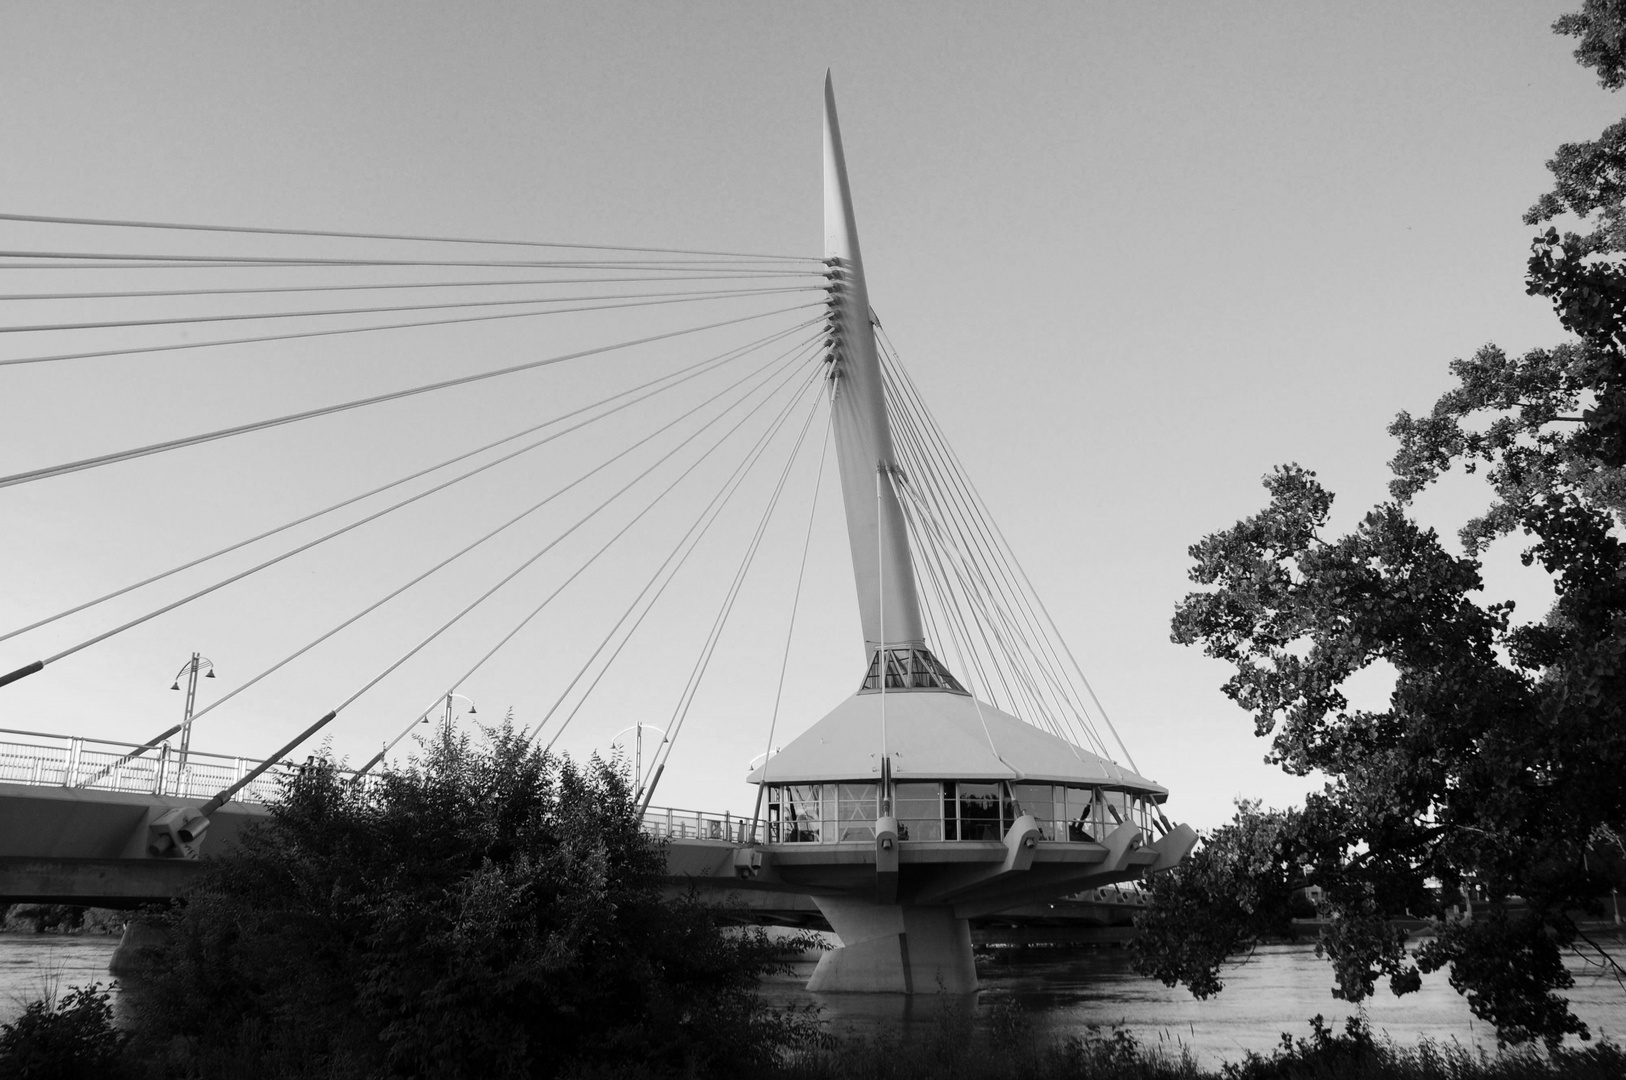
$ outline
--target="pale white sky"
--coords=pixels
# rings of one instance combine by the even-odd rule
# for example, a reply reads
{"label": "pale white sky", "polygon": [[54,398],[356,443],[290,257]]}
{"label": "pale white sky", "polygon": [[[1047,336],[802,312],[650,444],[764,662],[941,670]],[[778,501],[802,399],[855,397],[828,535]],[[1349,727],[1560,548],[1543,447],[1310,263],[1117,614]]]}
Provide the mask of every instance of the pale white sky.
{"label": "pale white sky", "polygon": [[[1285,460],[1315,468],[1337,494],[1341,527],[1382,496],[1392,414],[1426,409],[1447,383],[1446,363],[1491,340],[1513,350],[1558,340],[1556,321],[1521,285],[1529,233],[1518,217],[1547,185],[1543,163],[1560,141],[1592,136],[1622,111],[1547,27],[1571,3],[1364,4],[492,4],[11,4],[0,8],[0,211],[820,254],[820,83],[833,68],[873,303],[1146,773],[1172,789],[1171,815],[1210,827],[1240,794],[1286,803],[1306,786],[1259,763],[1266,746],[1218,691],[1225,669],[1167,641],[1168,616],[1186,587],[1187,545],[1260,507],[1259,476]],[[625,376],[582,365],[0,492],[0,632],[513,429],[581,396],[628,386]],[[651,319],[522,322],[0,370],[0,473],[647,332]],[[178,718],[169,679],[194,648],[214,659],[227,689],[548,489],[582,451],[453,497],[137,629],[0,691],[0,726],[138,739]],[[788,524],[705,688],[657,803],[749,809],[744,763],[763,748],[800,526]],[[222,707],[195,739],[206,750],[263,753],[333,705],[527,550],[538,531]],[[656,535],[534,633],[464,687],[485,715],[538,719],[631,593],[665,550]],[[863,662],[839,523],[822,517],[782,724],[793,735],[852,690]],[[637,718],[664,723],[710,611],[699,586],[613,675],[561,745],[583,753]],[[538,597],[539,584],[379,686],[331,729],[334,748],[358,760],[374,750]],[[0,647],[6,671],[151,606],[133,599]],[[1541,598],[1498,552],[1491,579],[1541,611]],[[1474,497],[1464,485],[1425,506],[1450,531]],[[157,251],[179,241],[87,235],[86,242]],[[45,233],[0,224],[4,248],[37,247]],[[4,291],[40,291],[40,280],[9,270]]]}

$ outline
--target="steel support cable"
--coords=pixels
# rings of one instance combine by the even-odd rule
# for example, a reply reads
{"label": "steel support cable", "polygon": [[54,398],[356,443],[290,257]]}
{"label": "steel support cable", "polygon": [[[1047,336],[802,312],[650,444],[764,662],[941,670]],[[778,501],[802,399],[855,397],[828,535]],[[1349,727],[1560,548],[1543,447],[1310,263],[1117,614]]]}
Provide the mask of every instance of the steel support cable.
{"label": "steel support cable", "polygon": [[[995,668],[999,668],[997,660],[1003,650],[986,641],[990,630],[997,639],[999,635],[998,627],[988,611],[983,596],[967,578],[963,565],[965,557],[954,545],[951,539],[941,533],[940,526],[914,490],[906,489],[909,497],[921,511],[922,520],[926,522],[930,530],[938,534],[939,541],[947,552],[956,557],[949,560],[962,590],[982,617],[976,621],[978,629],[988,646],[991,657],[995,658]],[[1011,690],[1002,674],[1001,681],[1006,687],[1007,694],[1013,702],[1023,697],[1031,697]],[[1011,673],[1013,678],[1017,675],[1013,668]],[[1006,667],[1011,667],[1007,658]]]}
{"label": "steel support cable", "polygon": [[[912,430],[911,419],[898,402],[895,419],[899,421],[896,431],[904,437],[899,441],[900,452],[909,463],[915,482],[908,484],[908,495],[922,504],[922,518],[936,525],[944,515],[934,496],[934,477],[929,455],[917,445],[917,434]],[[1006,652],[1004,665],[1000,664],[999,650],[992,650],[989,660],[1014,705],[1018,694],[1011,689],[1004,670],[1009,669],[1018,687],[1022,688],[1021,677],[1013,658]],[[1046,708],[1036,707],[1029,710],[1036,720],[1043,719],[1054,732],[1055,728]],[[957,568],[956,573],[960,578],[968,600],[975,598],[974,590]],[[986,637],[987,610],[983,602],[983,620],[969,620],[977,623],[980,631]],[[1022,694],[1030,706],[1036,705],[1030,694]],[[945,537],[942,542],[947,546],[953,543]]]}
{"label": "steel support cable", "polygon": [[[346,708],[424,649],[478,606],[527,569],[588,519],[583,518],[531,556],[385,668],[278,751],[268,761],[282,757],[315,734]],[[694,462],[593,555],[553,595],[557,594],[589,566],[646,514],[713,451],[770,399],[771,395],[754,408]],[[601,509],[672,457],[668,455],[656,462],[600,505]],[[207,803],[217,809],[242,785],[242,780]],[[678,450],[698,435],[698,431],[677,445]]]}
{"label": "steel support cable", "polygon": [[[734,484],[731,490],[727,481],[708,506],[717,505],[718,514],[714,514],[702,529],[701,524],[705,511],[694,522],[684,536],[626,610],[537,725],[538,734],[549,721],[634,611],[650,589],[654,588],[662,572],[677,558],[684,541],[699,529],[700,533],[678,561],[672,572],[660,586],[616,648],[564,718],[544,749],[549,750],[568,727],[599,683],[608,672],[621,652],[687,559],[721,511],[720,498],[724,505],[740,485]],[[807,431],[817,410],[817,400],[809,412],[800,434],[793,445],[786,467],[787,471],[799,452]],[[737,469],[735,475],[742,481],[746,471]],[[752,464],[761,457],[760,451],[749,459]],[[776,433],[783,421],[783,417],[770,433]],[[762,450],[767,447],[767,439],[758,444]],[[643,778],[639,776],[638,781],[641,787]]]}
{"label": "steel support cable", "polygon": [[[554,500],[706,407],[714,403],[734,388],[730,387],[720,391],[586,472],[379,599],[219,698],[193,716],[194,723],[204,715],[282,668],[445,567],[542,508]],[[740,397],[697,431],[696,435],[713,425],[760,387],[761,383],[741,393]],[[767,372],[778,365],[793,366],[794,362],[780,356],[759,367],[748,378]]]}
{"label": "steel support cable", "polygon": [[[928,571],[926,577],[938,603],[943,608],[945,624],[961,670],[967,683],[971,684],[970,694],[981,720],[982,714],[978,692],[984,692],[986,680],[981,661],[972,650],[962,643],[962,635],[969,641],[969,633],[963,626],[963,616],[946,583],[946,575],[936,563],[938,556],[933,543],[927,540],[922,546],[926,548],[928,557],[924,563]],[[915,512],[902,502],[906,518],[912,518]],[[955,619],[961,622],[960,633],[954,631]],[[975,680],[971,677],[973,669],[977,675]]]}
{"label": "steel support cable", "polygon": [[205,269],[224,270],[267,270],[288,271],[319,268],[345,269],[383,267],[399,269],[444,266],[463,268],[489,268],[603,271],[635,271],[680,275],[674,280],[685,280],[686,276],[711,271],[768,278],[792,276],[821,276],[817,270],[793,271],[737,263],[693,261],[688,263],[583,261],[484,262],[455,262],[449,263],[361,260],[323,262],[309,261],[212,261],[206,256],[187,262],[99,261],[62,261],[76,256],[64,254],[53,260],[42,262],[0,261],[0,271],[27,270],[83,271],[87,270],[184,271]]}
{"label": "steel support cable", "polygon": [[[1013,606],[1004,590],[990,585],[982,565],[975,560],[969,560],[969,566],[985,597],[987,605],[998,618],[1010,638],[1009,642],[1004,641],[1007,663],[1056,734],[1062,735],[1059,725],[1073,730],[1072,738],[1099,746],[1099,740],[1079,725],[1076,717],[1082,714],[1082,709],[1035,647],[1029,635],[1012,612]],[[966,528],[938,488],[939,480],[930,467],[922,469],[922,475],[939,517],[948,521],[963,544],[970,544]]]}
{"label": "steel support cable", "polygon": [[[938,541],[923,524],[917,524],[917,520],[925,514],[918,505],[911,509],[911,501],[916,497],[911,495],[911,499],[899,498],[899,506],[904,507],[904,516],[927,548],[931,551],[933,560],[940,560],[941,556],[938,550]],[[989,750],[993,750],[993,756],[1004,763],[1015,773],[1021,772],[1005,760],[993,743],[993,737],[987,726],[987,720],[982,714],[982,704],[976,702],[976,695],[972,695],[972,701],[977,707],[977,718],[982,724],[982,732],[989,741]],[[938,581],[937,569],[933,568],[929,575],[934,591],[953,596],[953,591],[946,584],[946,571],[943,571],[943,581]],[[956,616],[963,624],[969,621],[958,609],[958,599],[954,605]],[[1005,686],[1005,675],[995,666],[995,673],[1000,679],[1000,683]],[[982,674],[982,664],[977,662],[977,672],[985,678]],[[964,649],[961,649],[961,659],[964,659]],[[1006,695],[1010,695],[1010,688],[1006,687]]]}
{"label": "steel support cable", "polygon": [[[1045,694],[1029,669],[1031,664],[1036,665],[1050,691],[1049,696],[1064,724],[1069,713],[1081,709],[1057,685],[1058,681],[1012,612],[1013,607],[1020,613],[1020,603],[1008,590],[999,587],[1000,578],[991,587],[980,563],[972,560],[970,565],[994,609],[1005,624],[1011,635],[1027,652],[1028,660],[1013,651],[1007,662],[1030,687],[1031,693],[1043,712],[1049,713],[1050,705],[1044,703]],[[934,453],[917,426],[917,417],[893,374],[892,383],[887,384],[900,405],[899,412],[904,428],[913,438],[921,465],[917,473],[924,486],[918,489],[933,502],[937,519],[949,521],[964,547],[975,546],[985,559],[994,560],[986,545],[980,543],[975,529],[967,527],[956,508],[959,502],[943,492]],[[1051,727],[1059,734],[1053,717]],[[891,357],[892,366],[898,367],[896,359]]]}
{"label": "steel support cable", "polygon": [[[1033,722],[1048,729],[1059,737],[1063,736],[1060,724],[1032,676],[1023,657],[1006,636],[1014,636],[1020,641],[998,596],[991,590],[981,569],[944,529],[944,543],[958,558],[956,574],[982,614],[981,624],[991,631],[998,646],[998,657],[1003,659],[1003,667],[1009,672]],[[920,501],[923,515],[934,529],[943,529],[944,508],[926,501],[929,495],[923,496],[918,487],[911,485],[910,496]],[[955,531],[960,532],[959,523],[952,522]]]}
{"label": "steel support cable", "polygon": [[[945,625],[939,626],[941,604],[935,594],[936,583],[929,580],[930,568],[923,553],[917,551],[913,541],[915,530],[906,513],[905,517],[910,529],[911,541],[910,558],[917,580],[922,583],[921,600],[920,606],[928,641],[945,661],[954,645],[951,629]],[[951,670],[960,672],[962,685],[968,685],[971,681],[957,659],[955,665]]]}
{"label": "steel support cable", "polygon": [[[1063,719],[1073,716],[1081,727],[1089,727],[1086,710],[1066,678],[1058,676],[1059,661],[1047,638],[1032,616],[1031,606],[1014,582],[996,544],[982,539],[986,534],[972,510],[965,509],[968,501],[950,485],[941,482],[935,464],[931,464],[922,478],[934,489],[963,541],[976,546],[999,574],[996,580],[1002,587],[989,591],[1006,598],[997,602],[1014,636],[1022,642],[1046,683]],[[929,430],[940,446],[946,442],[930,421],[918,396],[911,402],[906,394],[911,384],[905,384],[901,360],[883,348],[882,358],[893,369],[894,393],[904,407],[902,411],[910,425],[915,425],[917,416],[919,430]],[[1033,633],[1052,653],[1048,661],[1041,650],[1035,648],[1029,634],[1016,624],[1009,610],[1015,610]],[[930,452],[930,442],[917,431],[916,437],[927,448],[922,457],[933,463],[937,456]],[[970,536],[960,522],[966,514],[970,515]],[[1099,735],[1085,737],[1099,745]]]}
{"label": "steel support cable", "polygon": [[969,633],[958,600],[947,583],[947,572],[941,566],[935,542],[931,536],[913,522],[914,512],[905,501],[900,506],[911,523],[913,536],[921,541],[911,549],[918,554],[921,565],[925,567],[935,600],[943,615],[943,622],[960,660],[960,670],[966,682],[993,695],[980,655],[960,641],[962,637],[969,642]]}
{"label": "steel support cable", "polygon": [[[487,662],[522,630],[534,620],[553,600],[596,560],[621,534],[620,532],[610,542],[603,546],[588,559],[583,565],[578,568],[560,585],[516,624],[468,669],[453,682],[444,693],[437,696],[437,701],[454,692],[480,669]],[[384,745],[383,749],[358,770],[358,775],[365,773],[380,762],[389,751],[417,725],[420,721],[416,719],[411,724],[392,740]],[[771,391],[768,396],[745,417],[720,439],[717,445],[719,445],[729,437],[752,415],[767,404],[769,400],[783,388],[788,379],[783,381]],[[776,431],[798,396],[793,394],[776,417],[769,425],[768,434]],[[640,512],[639,518],[667,493],[663,491],[645,510]],[[520,732],[520,737],[522,741],[532,737],[528,727]],[[627,526],[622,529],[622,534],[636,522],[636,517],[633,522],[629,522]],[[705,455],[691,466],[689,472],[698,465]],[[759,438],[759,443],[767,438],[766,434]],[[800,358],[790,365],[793,369]],[[707,455],[712,451],[708,450]]]}
{"label": "steel support cable", "polygon": [[926,572],[920,576],[927,581],[931,591],[930,598],[935,609],[929,617],[935,626],[940,617],[942,622],[941,641],[953,648],[957,667],[964,683],[970,688],[973,696],[982,692],[986,680],[979,658],[962,644],[962,628],[957,629],[958,612],[946,594],[948,588],[939,578],[939,571],[935,564],[936,555],[928,543],[923,543],[919,563]]}
{"label": "steel support cable", "polygon": [[[1002,625],[1008,633],[1012,630],[1008,614],[988,586],[980,567],[955,548],[965,569],[967,587],[978,599],[978,605],[1000,648],[1006,669],[1010,672],[1019,693],[1025,700],[1028,712],[1034,722],[1061,737],[1062,730],[1050,706],[1036,685],[1022,657],[1007,638],[1008,634],[1000,632]],[[943,508],[928,501],[930,494],[922,494],[917,486],[911,485],[913,497],[921,500],[926,509],[923,516],[929,516],[942,529]],[[955,531],[959,531],[958,523],[950,522]],[[952,547],[954,543],[952,536],[945,540]]]}
{"label": "steel support cable", "polygon": [[297,422],[535,369],[563,362],[611,352],[820,306],[816,304],[803,304],[759,314],[745,316],[597,347],[421,385],[198,434],[1,477],[0,488],[52,477]]}
{"label": "steel support cable", "polygon": [[[453,691],[471,676],[537,616],[630,529],[657,505],[715,451],[719,448],[753,416],[770,402],[791,380],[795,370],[792,364],[792,372],[770,391],[768,395],[709,447],[674,480],[607,541],[534,608],[469,669],[452,684]],[[785,415],[799,396],[799,392],[792,394],[778,415]],[[535,737],[528,728],[520,734],[522,739]],[[657,462],[636,479],[641,479],[661,463]],[[680,447],[693,439],[691,435]]]}
{"label": "steel support cable", "polygon": [[26,223],[232,234],[293,236],[318,238],[384,240],[389,241],[639,252],[735,257],[750,259],[823,262],[813,257],[618,245],[607,245],[531,240],[466,238],[429,235],[379,233],[266,227],[209,225],[203,224],[0,213],[0,221]]}
{"label": "steel support cable", "polygon": [[[989,748],[995,759],[1011,771],[1012,779],[1019,782],[1026,779],[1025,773],[1010,763],[1000,754],[993,736],[988,726],[981,704],[973,693],[971,699]],[[897,490],[901,485],[894,482],[892,487],[900,507],[906,503]],[[906,522],[910,516],[909,512],[905,511]]]}
{"label": "steel support cable", "polygon": [[[955,643],[956,652],[960,659],[960,669],[967,681],[993,694],[979,654],[959,639],[962,634],[968,643],[970,638],[958,600],[947,583],[947,572],[941,568],[935,540],[920,527],[913,524],[912,511],[906,502],[900,502],[900,506],[911,520],[912,536],[919,539],[920,543],[911,548],[912,553],[918,551],[921,564],[926,568],[938,606],[942,610],[944,626]],[[976,678],[970,678],[974,669]]]}
{"label": "steel support cable", "polygon": [[[715,356],[570,411],[343,500],[126,586],[0,635],[1,642],[57,621],[290,529],[500,446],[651,387],[668,380],[673,380],[652,393],[663,392],[742,357],[759,348],[816,324],[820,319],[814,319],[727,352]],[[616,406],[593,418],[594,422],[648,398],[650,394]]]}
{"label": "steel support cable", "polygon": [[758,785],[757,796],[753,812],[751,838],[755,840],[761,813],[762,800],[768,784],[769,766],[773,753],[773,745],[799,605],[825,466],[833,429],[834,411],[831,407],[821,445],[820,457],[813,484],[803,545],[787,628],[786,638],[766,742],[762,777]]}
{"label": "steel support cable", "polygon": [[[538,317],[562,314],[661,306],[694,301],[690,300],[654,300],[646,301],[590,305],[578,308],[543,311],[507,312],[349,327],[279,333],[195,342],[185,342],[58,354],[0,359],[0,367],[74,360],[170,352],[211,347],[309,339],[381,331]],[[798,310],[811,304],[783,310]]]}
{"label": "steel support cable", "polygon": [[619,277],[539,278],[489,280],[274,286],[222,288],[142,290],[57,293],[28,293],[0,294],[0,301],[55,301],[101,299],[131,299],[234,295],[249,295],[425,289],[444,289],[474,287],[509,287],[547,285],[618,284],[622,283],[745,280],[761,280],[763,276],[774,277],[822,276],[815,272],[791,271],[766,275],[742,272],[728,273],[683,272],[683,276],[664,275]]}
{"label": "steel support cable", "polygon": [[[669,300],[674,303],[718,299],[736,299],[797,292],[824,291],[817,285],[662,292],[643,292],[561,297],[536,297],[363,307],[353,308],[189,316],[50,324],[0,325],[0,334],[66,332],[115,328],[128,328],[279,319],[310,318],[364,314],[443,310],[457,308],[482,308],[536,304],[556,304],[611,300]],[[589,307],[531,314],[560,314],[604,309]]]}
{"label": "steel support cable", "polygon": [[[1081,683],[1132,769],[1139,770],[1112,721],[1056,624],[1042,598],[1033,585],[998,524],[987,511],[986,505],[954,451],[945,444],[946,459],[978,508],[981,516],[1010,557],[1010,562],[1026,586],[1028,592],[1049,627],[1055,643],[1060,645]],[[922,400],[921,411],[935,430],[937,425]],[[877,326],[887,346],[891,350],[891,342],[884,329]],[[904,382],[919,396],[905,370]]]}
{"label": "steel support cable", "polygon": [[[1016,705],[1016,696],[1011,690],[1005,675],[998,663],[995,651],[987,641],[987,630],[980,619],[966,618],[962,610],[961,621],[967,627],[968,640],[971,636],[969,629],[974,625],[984,640],[984,655],[1004,692],[1006,701],[1011,705],[1014,713]],[[951,591],[957,606],[962,602],[971,602],[973,598],[963,578],[956,568],[955,577],[961,579],[958,593]],[[929,538],[934,547],[948,551],[946,541],[933,530],[921,529],[922,534]],[[916,501],[917,497],[911,489],[908,493],[910,501]],[[984,686],[991,692],[994,687],[986,680]]]}
{"label": "steel support cable", "polygon": [[[635,269],[657,269],[665,267],[691,267],[757,269],[750,262],[767,260],[719,261],[714,259],[534,260],[492,260],[470,259],[454,260],[272,256],[194,255],[56,251],[0,249],[0,259],[32,259],[49,260],[39,268],[79,269],[88,268],[106,268],[106,264],[120,264],[120,268],[273,267],[429,267],[529,267]],[[0,264],[0,268],[14,268],[16,264]],[[105,264],[80,266],[74,260],[89,264]]]}
{"label": "steel support cable", "polygon": [[696,694],[751,565],[784,486],[784,473],[766,507],[717,616],[675,710],[666,735],[656,752],[658,763],[652,760],[651,780],[645,790],[640,812],[649,805],[658,782],[689,713],[689,709]]}
{"label": "steel support cable", "polygon": [[170,603],[58,652],[42,660],[37,660],[0,677],[0,687],[37,672],[48,665],[134,627],[282,561],[391,512],[546,443],[596,421],[595,417],[479,466],[459,476],[443,482],[319,537]]}
{"label": "steel support cable", "polygon": [[[1043,610],[1043,601],[1039,597],[1006,543],[1000,544],[992,538],[999,528],[987,512],[958,459],[946,442],[913,384],[895,356],[889,358],[901,376],[900,383],[913,394],[913,406],[922,417],[922,422],[941,448],[950,467],[948,474],[958,492],[956,502],[968,508],[965,512],[978,527],[982,535],[989,538],[983,551],[991,547],[995,553],[991,558],[1009,581],[1009,565],[1013,564],[1027,586],[1026,591],[1011,582],[1010,589],[1018,599],[1018,606],[1026,612],[1031,625],[1037,619],[1032,613],[1032,603],[1036,601]],[[1058,681],[1069,688],[1067,696],[1073,704],[1072,711],[1089,740],[1099,747],[1103,757],[1110,761],[1111,757],[1098,733],[1093,731],[1094,724],[1072,684],[1054,651],[1054,644],[1058,641],[1071,659],[1071,653],[1051,620],[1049,635],[1037,630],[1037,635],[1050,651],[1055,667],[1040,660],[1040,666],[1054,683]],[[1126,758],[1134,768],[1133,760],[1075,660],[1074,665],[1083,684]],[[1003,534],[998,532],[999,540],[1003,541]]]}

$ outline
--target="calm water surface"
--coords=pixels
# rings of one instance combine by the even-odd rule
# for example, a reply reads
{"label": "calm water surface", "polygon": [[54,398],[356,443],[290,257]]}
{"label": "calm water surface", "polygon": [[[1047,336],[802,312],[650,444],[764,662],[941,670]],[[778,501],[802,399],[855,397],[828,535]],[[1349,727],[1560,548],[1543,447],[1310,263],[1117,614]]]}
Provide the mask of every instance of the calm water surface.
{"label": "calm water surface", "polygon": [[[902,1029],[927,1031],[937,1024],[978,1025],[997,1007],[1015,1002],[1030,1013],[1038,1034],[1058,1036],[1121,1026],[1145,1045],[1189,1048],[1206,1067],[1239,1058],[1248,1050],[1266,1052],[1278,1043],[1282,1031],[1306,1035],[1308,1018],[1319,1013],[1338,1025],[1355,1010],[1330,996],[1331,970],[1309,945],[1262,946],[1250,961],[1227,971],[1225,992],[1205,1002],[1132,973],[1124,950],[998,950],[977,959],[984,989],[971,1000],[932,996],[812,994],[802,988],[813,967],[812,959],[798,963],[791,974],[771,978],[763,993],[773,1003],[817,1006],[837,1034],[871,1034]],[[106,970],[117,937],[0,934],[0,1022],[12,1020],[49,984],[61,989],[110,979]],[[1425,978],[1421,992],[1397,999],[1383,989],[1364,1006],[1371,1028],[1409,1046],[1423,1037],[1495,1050],[1494,1030],[1476,1020],[1441,972]],[[1595,1036],[1626,1044],[1626,992],[1609,978],[1576,965],[1577,984],[1569,995],[1578,1014],[1590,1025]],[[1626,949],[1616,947],[1616,957],[1626,961]]]}
{"label": "calm water surface", "polygon": [[20,933],[0,933],[0,1022],[11,1021],[22,1012],[27,1002],[45,996],[48,992],[65,993],[72,988],[97,982],[107,984],[113,981],[106,968],[119,940],[119,935],[88,934],[74,935]]}
{"label": "calm water surface", "polygon": [[[792,975],[776,977],[765,993],[777,1003],[817,1006],[837,1033],[865,1034],[898,1029],[925,1030],[944,1022],[962,1026],[984,1022],[993,1008],[1016,1003],[1030,1014],[1037,1033],[1056,1037],[1122,1026],[1144,1046],[1188,1047],[1201,1064],[1211,1068],[1226,1060],[1239,1060],[1247,1050],[1267,1052],[1278,1044],[1283,1031],[1307,1036],[1309,1018],[1319,1013],[1341,1030],[1343,1019],[1358,1010],[1331,996],[1331,965],[1315,956],[1311,943],[1261,946],[1250,960],[1226,971],[1224,992],[1200,1002],[1182,988],[1171,988],[1133,973],[1123,949],[1069,950],[999,950],[977,958],[982,988],[973,1001],[955,1003],[930,996],[815,994],[802,990],[814,962],[800,962]],[[1421,991],[1396,999],[1383,984],[1363,1009],[1373,1030],[1406,1046],[1423,1038],[1495,1050],[1495,1030],[1475,1018],[1442,972],[1424,978]],[[1594,1037],[1626,1044],[1626,992],[1611,978],[1575,965],[1576,985],[1568,995],[1577,1014],[1589,1024]],[[1626,949],[1616,948],[1616,959],[1626,960]]]}

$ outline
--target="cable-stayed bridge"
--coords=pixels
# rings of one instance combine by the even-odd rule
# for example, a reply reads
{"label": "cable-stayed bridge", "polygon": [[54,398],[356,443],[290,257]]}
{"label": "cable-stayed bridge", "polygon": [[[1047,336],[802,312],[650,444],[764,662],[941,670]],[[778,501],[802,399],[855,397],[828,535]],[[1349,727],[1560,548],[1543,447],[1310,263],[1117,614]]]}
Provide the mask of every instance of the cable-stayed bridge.
{"label": "cable-stayed bridge", "polygon": [[[90,505],[124,506],[145,483],[185,491],[221,459],[250,471],[250,498],[174,546],[182,552],[102,589],[30,589],[27,613],[0,630],[0,702],[26,702],[127,642],[203,610],[208,628],[249,624],[264,655],[199,705],[197,653],[174,682],[187,688],[182,723],[112,739],[0,719],[0,891],[5,897],[129,902],[177,892],[204,857],[261,814],[280,770],[324,739],[355,748],[345,724],[364,723],[374,744],[344,757],[361,781],[408,749],[424,724],[449,726],[495,683],[524,688],[523,734],[560,750],[610,716],[634,724],[633,778],[649,831],[670,838],[669,870],[727,887],[773,918],[815,913],[843,939],[813,976],[816,989],[971,991],[970,921],[1026,911],[1175,865],[1195,838],[1162,813],[1168,791],[1141,775],[871,307],[832,90],[826,81],[823,257],[1,215],[13,242],[0,249],[0,367],[36,436],[0,477],[9,515],[51,514],[53,489]],[[840,693],[810,704],[798,668],[834,666],[810,641],[820,605],[835,593],[856,597],[864,659]],[[753,805],[715,813],[664,809],[658,796],[697,760],[673,755],[696,743],[749,768]],[[231,362],[240,393],[174,427],[140,422],[153,393],[130,375],[160,369],[187,385]],[[303,718],[274,723],[276,746],[250,758],[207,754],[233,717],[272,693],[303,702]],[[495,364],[449,335],[496,328],[524,343]],[[483,401],[479,438],[449,437],[435,410]],[[240,448],[258,444],[297,468],[267,472]],[[97,418],[139,437],[101,446]],[[846,537],[840,570],[815,541]]]}

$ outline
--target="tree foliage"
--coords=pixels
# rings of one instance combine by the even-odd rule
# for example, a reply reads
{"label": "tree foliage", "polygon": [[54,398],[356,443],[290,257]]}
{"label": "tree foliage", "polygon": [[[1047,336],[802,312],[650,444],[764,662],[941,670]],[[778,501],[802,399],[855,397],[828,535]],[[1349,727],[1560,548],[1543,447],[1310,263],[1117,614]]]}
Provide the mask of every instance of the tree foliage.
{"label": "tree foliage", "polygon": [[731,1075],[767,1064],[797,1025],[761,1007],[752,990],[777,949],[760,932],[727,928],[716,908],[666,894],[664,852],[640,832],[636,810],[619,772],[596,759],[582,766],[535,751],[504,726],[482,747],[444,736],[410,769],[386,774],[371,788],[350,784],[324,759],[314,759],[288,784],[269,824],[251,831],[233,854],[212,860],[204,884],[165,916],[172,947],[151,954],[136,1025],[146,1057],[183,1047],[186,1068],[211,1075],[510,1077],[581,1075]]}
{"label": "tree foliage", "polygon": [[27,1003],[22,1014],[12,1023],[0,1024],[0,1075],[25,1080],[114,1080],[125,1075],[123,1051],[127,1036],[114,1026],[110,992],[97,984],[76,988],[54,1001],[50,995]]}
{"label": "tree foliage", "polygon": [[[1559,992],[1571,983],[1561,950],[1584,942],[1578,918],[1619,882],[1619,862],[1606,856],[1626,827],[1626,323],[1623,204],[1626,197],[1626,119],[1592,143],[1565,145],[1550,164],[1557,184],[1526,216],[1534,224],[1566,212],[1583,219],[1584,234],[1547,228],[1533,240],[1526,291],[1549,301],[1572,341],[1512,358],[1492,345],[1450,366],[1457,382],[1424,417],[1401,413],[1389,429],[1399,442],[1388,501],[1372,509],[1348,536],[1326,535],[1333,497],[1306,468],[1283,466],[1266,478],[1267,508],[1192,546],[1194,591],[1176,608],[1172,637],[1232,666],[1222,691],[1250,713],[1275,762],[1294,775],[1320,771],[1333,779],[1298,812],[1266,814],[1249,805],[1155,893],[1157,905],[1139,949],[1142,969],[1203,994],[1218,989],[1219,962],[1287,923],[1283,899],[1302,886],[1320,886],[1338,996],[1358,1001],[1384,976],[1397,993],[1414,989],[1422,973],[1449,966],[1453,986],[1510,1042],[1587,1034]],[[1479,557],[1496,540],[1517,535],[1524,562],[1549,576],[1556,602],[1541,618],[1518,619],[1513,602],[1484,599]],[[1592,0],[1554,28],[1582,39],[1577,55],[1612,90],[1626,83],[1626,0]],[[1413,498],[1455,467],[1484,476],[1490,499],[1459,532],[1461,555],[1414,519]],[[1352,678],[1374,668],[1394,675],[1386,709],[1353,709],[1345,693]],[[1438,919],[1437,936],[1410,955],[1391,921],[1407,913]],[[1489,899],[1467,920],[1454,911],[1470,884]],[[1200,937],[1180,939],[1181,917],[1203,928]]]}

